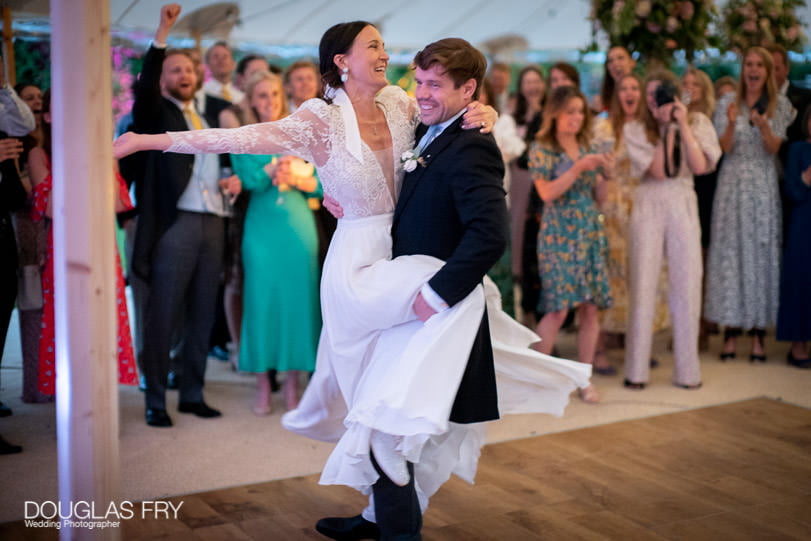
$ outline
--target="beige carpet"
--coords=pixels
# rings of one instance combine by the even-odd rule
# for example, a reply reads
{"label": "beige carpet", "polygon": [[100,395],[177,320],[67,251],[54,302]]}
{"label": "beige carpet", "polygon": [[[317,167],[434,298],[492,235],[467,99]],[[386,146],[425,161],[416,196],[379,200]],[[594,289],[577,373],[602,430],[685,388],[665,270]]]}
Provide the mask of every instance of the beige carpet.
{"label": "beige carpet", "polygon": [[[224,412],[222,418],[205,420],[175,412],[177,393],[169,392],[169,408],[176,425],[170,429],[150,428],[143,423],[143,395],[134,387],[120,387],[121,500],[156,499],[319,472],[332,446],[287,433],[279,424],[284,401],[276,394],[273,415],[258,418],[250,411],[253,395],[253,376],[233,372],[228,364],[210,359],[207,376],[206,401]],[[663,365],[651,372],[651,385],[642,392],[623,389],[621,376],[593,378],[604,398],[600,405],[587,405],[574,397],[563,418],[540,415],[511,416],[490,425],[489,443],[528,437],[764,396],[811,408],[811,370],[800,371],[785,364],[786,344],[767,341],[769,360],[766,364],[750,364],[746,359],[724,364],[715,358],[720,344],[717,338],[711,343],[712,351],[702,357],[704,388],[691,392],[671,386],[671,353],[666,349],[667,335],[656,340],[655,354]],[[57,494],[56,445],[54,404],[34,405],[21,403],[21,361],[16,318],[12,322],[2,366],[0,398],[14,410],[14,415],[0,420],[0,433],[8,440],[24,447],[23,454],[0,456],[0,522],[23,519],[25,501],[56,500]],[[560,344],[562,356],[574,355],[574,336],[563,333]],[[621,362],[622,350],[609,354],[615,361]],[[748,344],[740,343],[740,352],[747,351]]]}

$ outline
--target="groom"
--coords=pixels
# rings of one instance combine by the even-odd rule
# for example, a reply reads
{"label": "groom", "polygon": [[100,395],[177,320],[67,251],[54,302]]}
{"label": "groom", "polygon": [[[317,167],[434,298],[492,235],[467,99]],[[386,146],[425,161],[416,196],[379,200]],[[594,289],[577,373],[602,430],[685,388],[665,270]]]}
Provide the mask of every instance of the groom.
{"label": "groom", "polygon": [[[482,280],[485,274],[505,251],[508,219],[502,182],[504,171],[501,155],[492,135],[462,129],[462,116],[467,105],[477,98],[486,68],[485,56],[463,39],[448,38],[430,44],[417,54],[413,62],[417,87],[415,94],[423,123],[417,128],[416,139],[420,157],[417,167],[405,176],[392,224],[393,256],[423,254],[443,259],[447,263],[424,285],[412,307],[422,321],[464,299]],[[398,486],[382,472],[372,456],[380,477],[373,487],[375,522],[362,517],[321,519],[316,526],[319,532],[334,539],[421,539],[422,516],[414,485],[413,464],[407,464],[411,479],[406,486]],[[498,419],[496,384],[486,309],[449,417],[453,423],[477,423]]]}

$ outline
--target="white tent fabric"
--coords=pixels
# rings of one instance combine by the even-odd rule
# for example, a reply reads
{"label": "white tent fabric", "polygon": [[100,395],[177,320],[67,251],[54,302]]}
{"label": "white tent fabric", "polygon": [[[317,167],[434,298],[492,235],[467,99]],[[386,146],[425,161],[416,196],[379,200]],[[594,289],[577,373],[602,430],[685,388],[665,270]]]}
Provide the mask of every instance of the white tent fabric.
{"label": "white tent fabric", "polygon": [[[393,51],[418,49],[430,42],[445,37],[461,37],[478,46],[494,40],[508,49],[524,43],[529,50],[569,50],[585,47],[590,41],[590,24],[587,19],[590,4],[588,0],[461,0],[235,0],[239,10],[239,19],[228,39],[233,43],[251,42],[272,45],[293,45],[315,46],[325,30],[335,23],[361,19],[374,23],[381,29],[388,48]],[[167,0],[110,0],[112,29],[152,35],[159,19],[159,9]],[[5,0],[14,10],[15,21],[24,21],[28,18],[47,17],[48,0]],[[183,10],[180,17],[206,6],[225,3],[208,0],[178,0]],[[176,37],[189,37],[189,33],[176,33]]]}

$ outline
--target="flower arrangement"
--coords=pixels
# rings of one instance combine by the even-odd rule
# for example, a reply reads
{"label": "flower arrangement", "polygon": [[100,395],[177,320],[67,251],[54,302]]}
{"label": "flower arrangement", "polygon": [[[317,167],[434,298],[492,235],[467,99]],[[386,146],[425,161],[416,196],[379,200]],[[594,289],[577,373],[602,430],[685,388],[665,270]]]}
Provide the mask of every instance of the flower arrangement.
{"label": "flower arrangement", "polygon": [[403,165],[403,169],[407,172],[413,172],[417,167],[419,165],[425,166],[425,162],[423,158],[419,156],[418,151],[416,149],[405,151],[401,156],[401,162]]}
{"label": "flower arrangement", "polygon": [[801,24],[795,13],[796,8],[806,6],[805,0],[729,0],[722,10],[720,25],[724,48],[740,54],[751,46],[764,46],[778,44],[789,50],[800,51],[805,40]]}
{"label": "flower arrangement", "polygon": [[684,51],[688,61],[692,61],[695,51],[718,45],[709,28],[710,24],[717,16],[717,10],[713,0],[592,0],[592,10],[589,18],[592,22],[592,50],[597,50],[597,34],[602,31],[606,33],[611,46],[620,45],[626,47],[629,51],[639,53],[643,61],[657,60],[667,64],[672,60],[674,52],[680,49]]}

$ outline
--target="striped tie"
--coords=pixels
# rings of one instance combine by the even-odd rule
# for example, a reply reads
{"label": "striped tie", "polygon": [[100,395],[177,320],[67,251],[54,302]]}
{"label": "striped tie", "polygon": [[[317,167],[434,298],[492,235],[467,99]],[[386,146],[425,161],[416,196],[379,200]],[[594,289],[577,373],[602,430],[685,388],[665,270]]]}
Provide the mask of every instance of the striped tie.
{"label": "striped tie", "polygon": [[189,103],[184,106],[183,111],[185,117],[191,124],[195,130],[203,129],[203,125],[201,120],[199,116],[194,109],[191,103]]}

